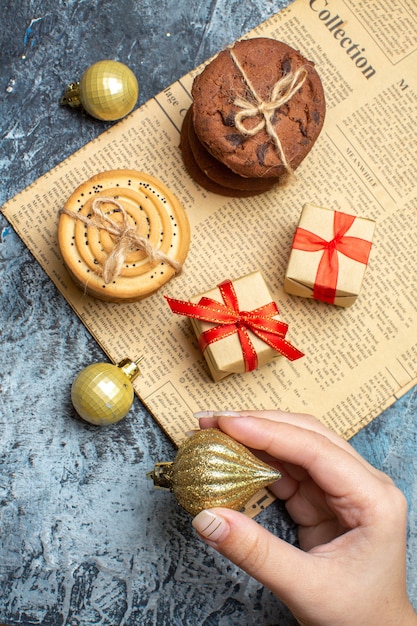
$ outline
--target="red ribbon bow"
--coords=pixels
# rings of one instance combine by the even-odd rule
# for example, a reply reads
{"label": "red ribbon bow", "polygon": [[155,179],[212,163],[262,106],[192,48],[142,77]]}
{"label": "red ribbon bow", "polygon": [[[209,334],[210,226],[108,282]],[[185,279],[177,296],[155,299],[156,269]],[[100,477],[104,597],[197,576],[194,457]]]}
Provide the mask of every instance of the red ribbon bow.
{"label": "red ribbon bow", "polygon": [[313,298],[333,304],[335,299],[339,270],[338,252],[360,263],[367,264],[372,244],[371,242],[360,238],[347,236],[345,235],[355,220],[355,216],[336,211],[334,211],[334,238],[328,242],[316,234],[301,228],[296,229],[292,248],[305,251],[315,251],[324,250],[318,268],[313,291]]}
{"label": "red ribbon bow", "polygon": [[258,363],[257,354],[247,331],[249,329],[256,335],[275,350],[291,361],[302,357],[303,353],[290,344],[285,338],[288,328],[288,324],[274,318],[279,312],[276,302],[271,302],[251,311],[240,311],[237,297],[231,280],[226,280],[218,285],[224,304],[207,297],[202,297],[197,304],[165,297],[173,313],[183,315],[204,321],[219,324],[201,333],[199,340],[199,347],[203,351],[212,343],[237,333],[241,344],[246,372],[256,369]]}

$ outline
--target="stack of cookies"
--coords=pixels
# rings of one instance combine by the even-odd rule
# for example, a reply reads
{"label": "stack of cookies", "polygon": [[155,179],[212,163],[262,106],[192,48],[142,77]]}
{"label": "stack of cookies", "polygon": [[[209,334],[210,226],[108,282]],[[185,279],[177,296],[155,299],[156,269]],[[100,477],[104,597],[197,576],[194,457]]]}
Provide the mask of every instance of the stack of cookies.
{"label": "stack of cookies", "polygon": [[309,152],[321,131],[325,115],[325,101],[322,83],[313,63],[305,59],[300,53],[284,43],[268,38],[255,38],[240,41],[216,56],[195,79],[192,88],[193,104],[187,112],[182,128],[180,145],[185,166],[192,178],[208,191],[228,196],[242,197],[260,194],[287,180]]}

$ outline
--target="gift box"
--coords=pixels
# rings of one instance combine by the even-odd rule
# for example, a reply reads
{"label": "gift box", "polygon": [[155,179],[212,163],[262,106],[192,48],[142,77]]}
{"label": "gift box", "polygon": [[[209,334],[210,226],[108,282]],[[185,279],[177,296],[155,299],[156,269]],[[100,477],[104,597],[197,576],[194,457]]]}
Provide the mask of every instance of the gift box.
{"label": "gift box", "polygon": [[284,288],[287,293],[298,296],[312,298],[343,307],[352,305],[359,294],[367,266],[375,227],[375,221],[367,218],[352,215],[307,203],[303,208],[293,242],[284,283]]}
{"label": "gift box", "polygon": [[225,280],[216,287],[204,293],[195,296],[186,301],[167,298],[171,310],[175,313],[189,317],[214,381],[218,381],[233,373],[242,373],[253,370],[283,355],[292,361],[304,355],[285,339],[289,325],[280,319],[278,307],[272,300],[270,293],[261,273],[257,271],[233,281]]}

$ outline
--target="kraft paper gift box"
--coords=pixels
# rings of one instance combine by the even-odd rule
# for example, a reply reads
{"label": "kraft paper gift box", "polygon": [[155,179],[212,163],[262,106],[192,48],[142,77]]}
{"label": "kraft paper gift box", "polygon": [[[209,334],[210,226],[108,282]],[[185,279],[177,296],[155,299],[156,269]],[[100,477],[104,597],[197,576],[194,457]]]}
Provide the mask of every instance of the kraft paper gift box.
{"label": "kraft paper gift box", "polygon": [[[233,281],[225,281],[216,287],[204,293],[191,297],[189,302],[167,298],[172,311],[189,317],[213,379],[216,382],[234,373],[243,373],[262,366],[283,355],[292,361],[304,355],[285,339],[288,325],[280,320],[278,308],[271,295],[261,273],[257,271]],[[252,330],[243,323],[250,341],[248,346],[244,337],[240,340],[238,328],[242,322],[233,322],[233,315],[245,317],[258,324],[260,333],[266,340],[256,334],[257,329]],[[212,322],[197,319],[201,306],[209,311],[204,314],[217,319]],[[221,320],[223,316],[231,318],[227,323]],[[236,299],[233,306],[233,292]]]}
{"label": "kraft paper gift box", "polygon": [[307,203],[303,208],[293,242],[283,287],[287,293],[301,297],[312,298],[343,307],[347,307],[353,304],[360,292],[362,283],[367,267],[376,221],[367,218],[355,216]]}

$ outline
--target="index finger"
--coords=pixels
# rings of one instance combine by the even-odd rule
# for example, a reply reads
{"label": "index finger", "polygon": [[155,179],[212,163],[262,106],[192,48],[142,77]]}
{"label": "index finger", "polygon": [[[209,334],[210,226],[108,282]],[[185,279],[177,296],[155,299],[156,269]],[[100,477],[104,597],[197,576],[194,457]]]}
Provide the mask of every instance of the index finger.
{"label": "index finger", "polygon": [[369,493],[373,491],[376,498],[382,479],[348,451],[331,440],[324,434],[284,422],[278,422],[263,418],[252,416],[248,416],[243,419],[239,417],[225,417],[219,416],[218,421],[219,427],[232,437],[247,446],[257,450],[264,450],[271,456],[282,461],[297,465],[305,469],[315,482],[326,493],[333,497],[354,499],[355,503],[364,505],[369,503]]}
{"label": "index finger", "polygon": [[[274,422],[283,422],[297,426],[323,434],[331,441],[352,455],[370,471],[383,480],[389,480],[387,476],[373,466],[356,451],[349,442],[344,439],[334,431],[329,428],[312,415],[308,414],[294,413],[277,410],[247,410],[235,414],[242,419],[249,417],[257,417],[270,420]],[[199,422],[205,425],[201,427],[214,427],[218,426],[218,420],[222,413],[216,411],[211,418],[204,418]],[[231,415],[232,412],[226,411],[226,416]]]}

